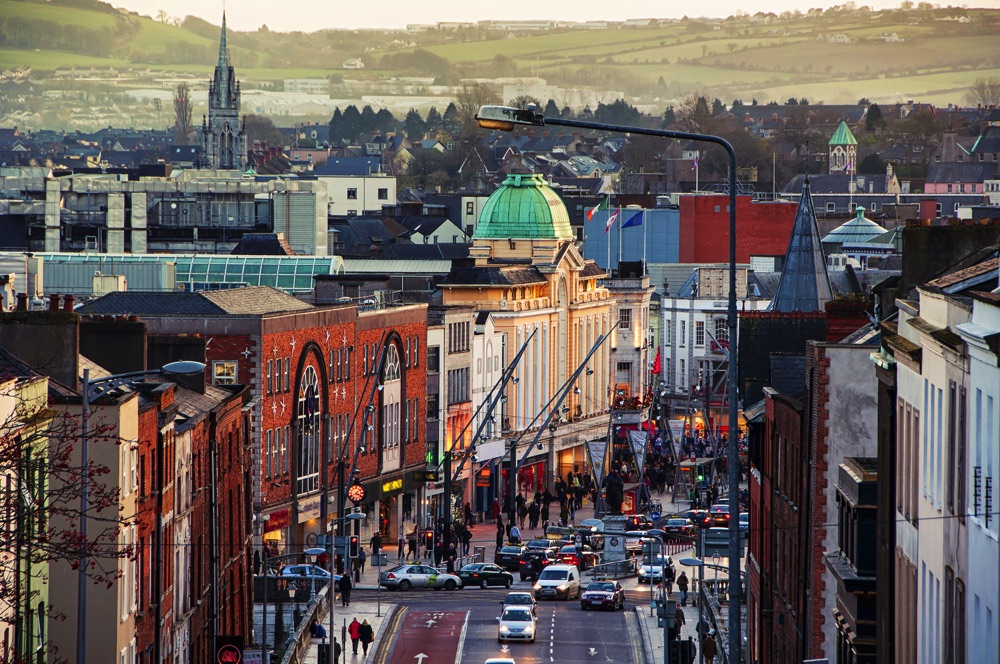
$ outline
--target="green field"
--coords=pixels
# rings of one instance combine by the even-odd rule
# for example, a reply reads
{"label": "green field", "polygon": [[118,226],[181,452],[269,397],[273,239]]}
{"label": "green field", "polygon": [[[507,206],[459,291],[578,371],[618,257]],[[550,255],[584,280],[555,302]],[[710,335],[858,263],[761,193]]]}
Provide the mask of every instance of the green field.
{"label": "green field", "polygon": [[[995,75],[1000,67],[1000,9],[948,9],[882,13],[856,11],[755,21],[748,17],[719,21],[677,21],[654,27],[595,30],[567,29],[512,34],[486,31],[368,34],[333,31],[305,37],[280,33],[230,33],[230,50],[237,73],[246,86],[289,78],[323,78],[329,76],[377,81],[399,76],[442,77],[452,82],[471,77],[539,75],[550,85],[566,88],[592,86],[621,91],[638,103],[674,99],[696,92],[729,101],[735,98],[782,101],[792,96],[831,103],[853,102],[864,96],[876,101],[912,100],[963,103],[965,91],[976,77]],[[216,61],[218,29],[197,21],[178,27],[133,14],[66,7],[41,0],[0,0],[0,26],[32,24],[36,30],[65,26],[67,44],[79,29],[110,41],[99,57],[93,49],[51,48],[11,48],[10,33],[0,52],[0,68],[27,65],[40,72],[69,67],[114,67],[176,72],[207,79]],[[382,55],[411,53],[420,48],[444,59],[449,70],[438,72],[379,69]],[[367,67],[360,71],[341,71],[338,64],[348,57],[362,57]],[[848,35],[851,43],[832,43],[817,36]],[[887,44],[881,36],[896,33],[905,41]],[[498,54],[514,62],[516,71],[508,64],[492,65]],[[400,50],[396,45],[401,37],[417,46]],[[960,15],[969,19],[965,24],[954,20]],[[397,59],[389,66],[407,67]]]}

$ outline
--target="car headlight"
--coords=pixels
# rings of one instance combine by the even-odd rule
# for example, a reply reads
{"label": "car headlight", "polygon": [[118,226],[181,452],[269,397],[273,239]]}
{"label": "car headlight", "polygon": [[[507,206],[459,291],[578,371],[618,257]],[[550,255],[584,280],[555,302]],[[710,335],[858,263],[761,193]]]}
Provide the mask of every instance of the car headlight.
{"label": "car headlight", "polygon": [[568,585],[566,584],[562,584],[558,586],[558,590],[562,591],[566,591],[568,589]]}
{"label": "car headlight", "polygon": [[641,568],[640,569],[638,573],[639,576],[644,576],[648,573],[647,572],[645,569]]}
{"label": "car headlight", "polygon": [[524,633],[527,634],[533,634],[534,628],[530,626],[529,626],[525,628],[524,629]]}
{"label": "car headlight", "polygon": [[505,634],[509,633],[509,628],[505,625],[500,627],[500,633]]}
{"label": "car headlight", "polygon": [[542,587],[540,584],[536,584],[532,587],[535,588],[533,589],[537,591],[542,589]]}

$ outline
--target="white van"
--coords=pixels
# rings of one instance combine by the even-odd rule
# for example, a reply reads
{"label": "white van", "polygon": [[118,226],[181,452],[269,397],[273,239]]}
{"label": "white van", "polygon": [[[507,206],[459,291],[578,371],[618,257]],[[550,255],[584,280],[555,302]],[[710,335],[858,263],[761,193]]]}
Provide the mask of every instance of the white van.
{"label": "white van", "polygon": [[536,599],[544,599],[548,598],[568,600],[572,597],[579,599],[581,592],[581,575],[579,570],[575,565],[554,564],[546,567],[542,570],[533,587]]}

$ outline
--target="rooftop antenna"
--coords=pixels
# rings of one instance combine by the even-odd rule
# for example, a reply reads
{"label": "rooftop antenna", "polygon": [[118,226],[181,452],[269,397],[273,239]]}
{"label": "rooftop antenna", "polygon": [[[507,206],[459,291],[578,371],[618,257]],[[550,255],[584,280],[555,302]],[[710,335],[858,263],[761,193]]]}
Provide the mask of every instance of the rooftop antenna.
{"label": "rooftop antenna", "polygon": [[806,145],[806,152],[805,175],[805,183],[808,185],[810,181],[810,167],[811,151],[810,142],[807,138]]}

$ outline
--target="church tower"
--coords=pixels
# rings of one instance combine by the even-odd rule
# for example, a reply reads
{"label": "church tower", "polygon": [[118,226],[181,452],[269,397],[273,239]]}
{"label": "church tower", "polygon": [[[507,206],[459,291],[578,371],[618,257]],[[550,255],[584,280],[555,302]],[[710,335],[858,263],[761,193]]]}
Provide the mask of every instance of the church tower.
{"label": "church tower", "polygon": [[209,89],[208,102],[209,110],[207,121],[203,116],[202,135],[202,145],[205,163],[210,169],[243,169],[246,160],[245,132],[240,121],[240,86],[229,60],[225,13],[223,13],[218,60]]}
{"label": "church tower", "polygon": [[853,176],[856,172],[857,141],[846,122],[841,121],[837,129],[829,141],[829,150],[828,173],[833,174],[845,174]]}

